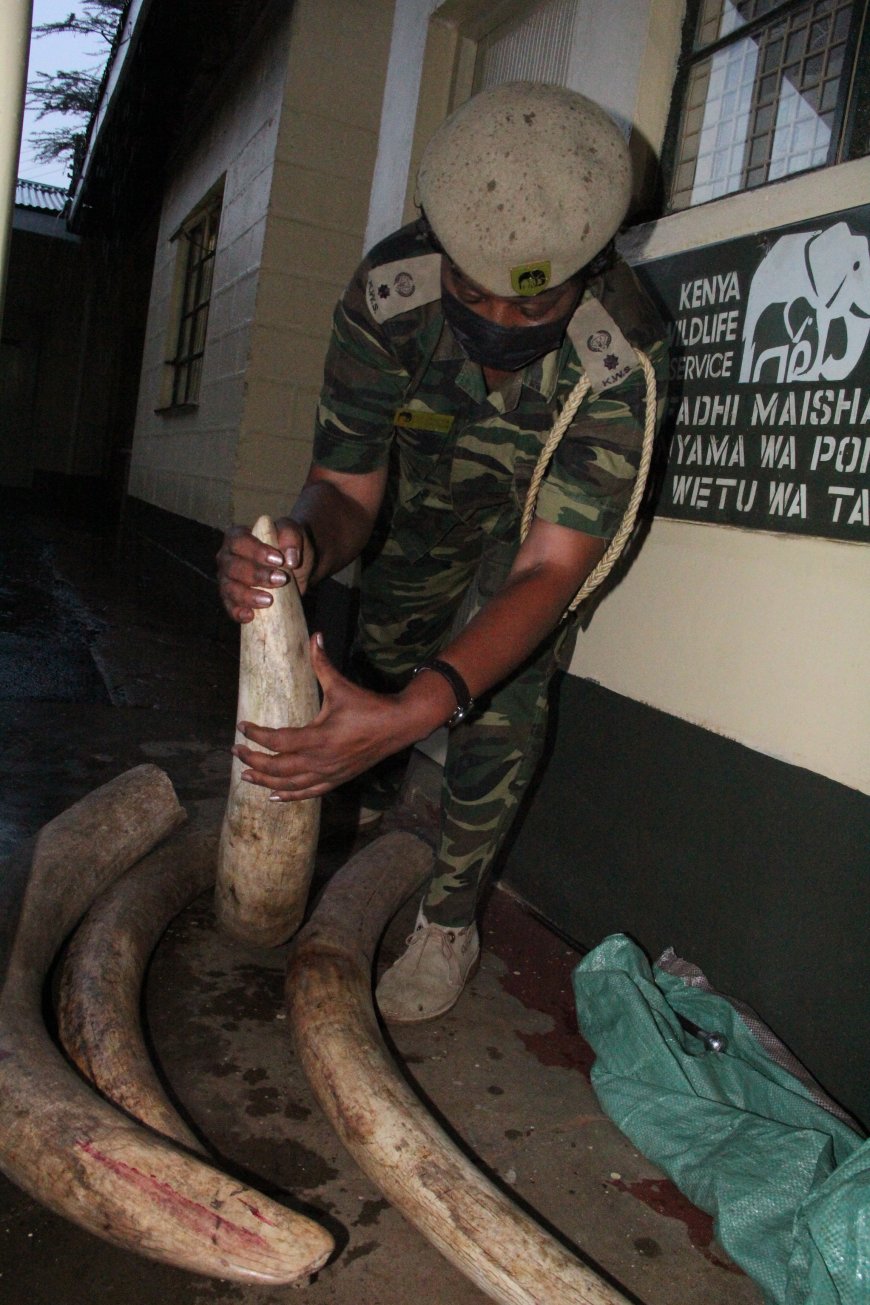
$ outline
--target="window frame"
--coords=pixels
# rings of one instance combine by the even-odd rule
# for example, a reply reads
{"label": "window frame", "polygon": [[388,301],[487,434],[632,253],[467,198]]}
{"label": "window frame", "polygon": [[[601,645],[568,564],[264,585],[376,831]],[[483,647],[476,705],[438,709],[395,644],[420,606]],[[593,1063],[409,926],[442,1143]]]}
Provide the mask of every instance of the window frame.
{"label": "window frame", "polygon": [[[155,411],[161,413],[195,411],[199,405],[210,310],[214,292],[214,275],[223,203],[224,182],[222,178],[186,218],[169,239],[176,247],[173,278],[172,308],[167,328],[161,404]],[[193,236],[196,231],[205,226],[204,245],[211,244],[203,258],[195,258]],[[203,294],[203,283],[207,278],[207,293]]]}
{"label": "window frame", "polygon": [[[663,216],[690,212],[704,205],[785,182],[862,156],[870,151],[868,140],[860,143],[856,124],[860,114],[863,120],[870,118],[870,74],[861,82],[861,68],[870,56],[870,0],[855,0],[843,56],[844,73],[838,91],[831,129],[831,141],[826,161],[751,186],[743,184],[718,196],[683,205],[674,205],[674,187],[685,116],[687,95],[693,70],[697,65],[802,8],[811,0],[783,0],[765,13],[713,41],[695,48],[695,37],[704,0],[687,0],[681,45],[661,159],[663,186]],[[870,131],[864,126],[865,137],[870,137]]]}

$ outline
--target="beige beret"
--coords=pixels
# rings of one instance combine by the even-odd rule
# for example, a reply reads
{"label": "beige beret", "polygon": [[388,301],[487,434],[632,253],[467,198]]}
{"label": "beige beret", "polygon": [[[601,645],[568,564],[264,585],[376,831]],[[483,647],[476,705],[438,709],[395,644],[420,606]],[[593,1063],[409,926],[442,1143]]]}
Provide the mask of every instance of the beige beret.
{"label": "beige beret", "polygon": [[536,294],[567,279],[598,253],[616,232],[627,210],[632,185],[628,147],[621,131],[603,109],[581,94],[556,85],[513,81],[473,96],[443,123],[425,148],[417,179],[417,198],[441,246],[464,273],[495,295]]}

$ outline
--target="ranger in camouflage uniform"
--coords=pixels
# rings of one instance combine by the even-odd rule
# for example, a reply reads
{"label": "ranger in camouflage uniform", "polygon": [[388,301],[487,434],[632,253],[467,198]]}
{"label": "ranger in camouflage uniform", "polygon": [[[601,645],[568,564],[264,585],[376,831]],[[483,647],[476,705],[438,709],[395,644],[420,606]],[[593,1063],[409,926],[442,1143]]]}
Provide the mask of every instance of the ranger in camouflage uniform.
{"label": "ranger in camouflage uniform", "polygon": [[[365,473],[395,458],[395,474],[386,534],[364,566],[357,645],[359,674],[368,684],[402,687],[421,663],[439,654],[460,607],[477,606],[504,584],[520,545],[520,522],[532,474],[555,417],[583,372],[570,322],[561,347],[514,373],[503,388],[488,392],[480,366],[469,360],[444,322],[440,276],[441,258],[424,219],[381,242],[363,264],[336,310],[314,441],[314,463],[340,472]],[[438,870],[423,904],[427,920],[460,928],[473,921],[481,884],[538,761],[546,727],[547,689],[554,670],[571,660],[577,622],[564,620],[515,674],[487,694],[451,738],[446,760]],[[625,378],[603,393],[590,395],[559,445],[537,500],[536,517],[607,540],[613,535],[623,515],[636,474],[645,412],[645,380],[632,354]],[[580,304],[602,305],[634,343],[662,362],[661,326],[628,268],[618,261],[586,283]]]}
{"label": "ranger in camouflage uniform", "polygon": [[[377,998],[384,1017],[401,1022],[431,1018],[452,1007],[479,954],[475,915],[481,888],[542,752],[552,674],[571,659],[577,619],[558,619],[623,518],[637,472],[646,406],[646,382],[634,348],[645,352],[664,379],[663,326],[628,268],[606,249],[625,210],[628,172],[624,141],[608,118],[582,97],[555,87],[515,84],[475,98],[444,125],[428,148],[418,179],[425,217],[383,241],[365,260],[337,307],[316,424],[312,476],[286,528],[291,548],[273,557],[246,532],[229,532],[222,567],[225,602],[236,619],[250,619],[257,604],[248,585],[284,583],[276,565],[293,565],[303,580],[331,573],[352,554],[364,553],[355,678],[379,691],[352,690],[332,668],[321,667],[326,706],[332,690],[350,718],[424,698],[439,716],[421,712],[431,726],[450,718],[437,863],[406,953],[381,980]],[[421,736],[412,732],[369,750],[348,735],[347,750],[362,753],[336,768],[311,759],[305,731],[267,731],[253,726],[246,735],[280,754],[278,761],[241,748],[251,778],[286,801],[322,792]],[[537,498],[530,540],[543,539],[543,566],[552,540],[570,550],[557,611],[530,617],[522,600],[537,602],[533,590],[516,589],[516,609],[505,601],[528,566],[519,527],[532,475],[555,418],[584,372],[593,383],[555,452]],[[568,177],[537,184],[545,211],[520,249],[500,252],[491,230],[521,225],[523,184],[498,208],[490,198],[497,181],[472,189],[467,213],[457,200],[470,191],[466,177],[496,173],[491,157],[531,126],[530,145],[537,163],[567,169]],[[334,487],[363,518],[343,548],[326,539],[337,526],[326,510]],[[592,173],[568,151],[577,138],[591,142]],[[495,623],[473,647],[474,632],[492,611]],[[512,175],[528,164],[518,147]],[[491,226],[482,232],[480,209],[487,206]],[[476,702],[465,681],[475,675]]]}

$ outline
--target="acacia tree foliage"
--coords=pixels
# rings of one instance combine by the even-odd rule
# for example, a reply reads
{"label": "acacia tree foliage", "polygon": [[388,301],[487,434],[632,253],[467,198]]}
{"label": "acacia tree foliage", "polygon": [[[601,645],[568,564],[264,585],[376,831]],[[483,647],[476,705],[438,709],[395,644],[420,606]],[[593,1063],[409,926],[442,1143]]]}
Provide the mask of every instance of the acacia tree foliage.
{"label": "acacia tree foliage", "polygon": [[64,19],[39,25],[33,28],[33,36],[38,37],[62,33],[95,36],[98,46],[90,53],[102,59],[98,69],[59,70],[53,74],[39,73],[28,85],[28,106],[38,108],[38,120],[51,112],[69,115],[76,120],[60,128],[34,133],[31,139],[36,148],[36,160],[44,163],[67,159],[71,173],[84,152],[87,124],[97,106],[103,68],[112,48],[122,14],[129,0],[82,0],[81,5]]}

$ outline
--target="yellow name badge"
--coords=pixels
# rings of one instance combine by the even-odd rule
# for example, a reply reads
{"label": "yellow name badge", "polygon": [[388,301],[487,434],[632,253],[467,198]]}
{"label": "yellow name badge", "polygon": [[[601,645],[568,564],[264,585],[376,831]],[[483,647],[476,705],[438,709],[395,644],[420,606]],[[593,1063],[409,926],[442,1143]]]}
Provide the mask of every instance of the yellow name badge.
{"label": "yellow name badge", "polygon": [[394,424],[399,427],[417,430],[435,432],[443,434],[450,433],[455,418],[451,415],[409,408],[399,408],[394,415]]}

